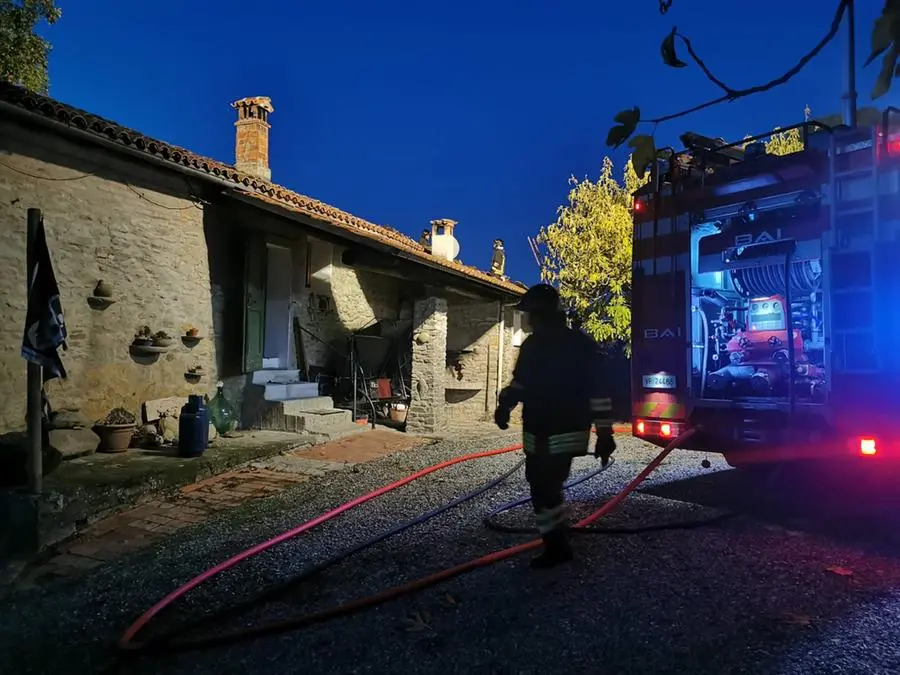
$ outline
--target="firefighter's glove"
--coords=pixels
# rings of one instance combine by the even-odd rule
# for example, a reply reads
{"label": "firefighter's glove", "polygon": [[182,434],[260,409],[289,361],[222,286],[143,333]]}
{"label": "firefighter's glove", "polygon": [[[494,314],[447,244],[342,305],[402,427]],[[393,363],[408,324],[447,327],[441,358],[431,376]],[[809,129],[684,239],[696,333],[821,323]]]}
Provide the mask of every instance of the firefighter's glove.
{"label": "firefighter's glove", "polygon": [[616,448],[616,444],[611,432],[609,433],[602,433],[598,434],[594,450],[594,457],[601,459],[601,465],[605,467],[609,464],[610,459]]}
{"label": "firefighter's glove", "polygon": [[511,386],[506,386],[500,392],[498,398],[498,408],[502,407],[508,411],[514,409],[520,401],[520,392],[518,388]]}
{"label": "firefighter's glove", "polygon": [[511,410],[507,407],[499,404],[494,413],[494,421],[501,430],[507,430],[509,427],[509,423],[511,414]]}

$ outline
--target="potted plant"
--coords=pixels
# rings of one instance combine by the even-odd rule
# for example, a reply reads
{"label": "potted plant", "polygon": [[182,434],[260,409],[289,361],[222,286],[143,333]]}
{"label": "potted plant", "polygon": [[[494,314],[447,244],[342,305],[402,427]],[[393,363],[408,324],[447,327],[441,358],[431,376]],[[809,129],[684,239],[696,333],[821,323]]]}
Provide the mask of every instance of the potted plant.
{"label": "potted plant", "polygon": [[149,326],[143,326],[136,331],[132,344],[135,346],[141,347],[150,346],[153,342],[152,332]]}
{"label": "potted plant", "polygon": [[122,407],[112,409],[103,419],[96,421],[93,430],[100,439],[99,452],[123,452],[127,450],[131,443],[136,424],[136,416]]}
{"label": "potted plant", "polygon": [[185,336],[190,338],[194,338],[199,337],[199,328],[192,326],[185,331]]}
{"label": "potted plant", "polygon": [[152,335],[152,342],[153,346],[160,347],[164,348],[172,345],[174,341],[168,334],[163,331],[159,331]]}

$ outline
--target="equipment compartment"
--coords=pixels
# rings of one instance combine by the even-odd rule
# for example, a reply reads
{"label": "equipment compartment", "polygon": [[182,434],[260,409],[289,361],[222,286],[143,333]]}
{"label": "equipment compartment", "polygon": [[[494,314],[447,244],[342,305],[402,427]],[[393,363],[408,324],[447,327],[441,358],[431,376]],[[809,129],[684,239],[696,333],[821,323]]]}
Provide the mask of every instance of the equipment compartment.
{"label": "equipment compartment", "polygon": [[[825,330],[821,239],[798,242],[789,264],[786,257],[775,254],[760,257],[750,262],[735,262],[733,252],[741,247],[741,242],[776,241],[771,235],[741,232],[722,227],[721,223],[705,223],[692,227],[691,246],[692,273],[691,278],[692,389],[696,398],[738,401],[787,401],[792,397],[795,403],[822,404],[826,399]],[[785,286],[785,272],[789,267],[790,287]],[[789,344],[789,328],[794,345]],[[777,240],[783,240],[780,228]]]}

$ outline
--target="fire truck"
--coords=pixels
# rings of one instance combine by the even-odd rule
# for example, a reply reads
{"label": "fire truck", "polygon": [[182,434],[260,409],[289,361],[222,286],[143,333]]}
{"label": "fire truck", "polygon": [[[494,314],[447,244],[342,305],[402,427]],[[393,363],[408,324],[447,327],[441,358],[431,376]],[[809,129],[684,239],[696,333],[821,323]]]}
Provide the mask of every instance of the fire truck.
{"label": "fire truck", "polygon": [[890,108],[872,126],[830,126],[809,122],[780,130],[798,129],[804,150],[781,156],[767,154],[763,135],[733,143],[689,133],[681,137],[685,150],[667,149],[653,167],[650,182],[635,193],[633,205],[632,368],[632,423],[634,435],[663,446],[689,428],[697,429],[684,448],[721,453],[732,467],[802,458],[900,456],[900,128],[898,110]]}

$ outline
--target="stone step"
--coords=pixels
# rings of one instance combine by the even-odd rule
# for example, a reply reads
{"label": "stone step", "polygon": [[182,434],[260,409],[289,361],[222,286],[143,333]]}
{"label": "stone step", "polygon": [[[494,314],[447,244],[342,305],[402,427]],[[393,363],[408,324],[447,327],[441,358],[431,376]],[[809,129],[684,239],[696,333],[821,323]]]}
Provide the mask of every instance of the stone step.
{"label": "stone step", "polygon": [[319,390],[318,383],[297,382],[288,384],[265,384],[263,397],[265,401],[280,402],[300,399],[319,398]]}
{"label": "stone step", "polygon": [[256,385],[277,384],[288,384],[302,382],[299,369],[264,369],[255,371],[252,373],[252,383]]}
{"label": "stone step", "polygon": [[325,434],[345,428],[349,425],[353,424],[351,417],[352,413],[346,410],[332,408],[330,409],[308,410],[297,416],[304,418],[304,428],[306,433]]}
{"label": "stone step", "polygon": [[268,430],[323,435],[330,438],[365,429],[352,421],[352,413],[348,410],[334,408],[333,400],[329,397],[317,397],[297,400],[267,402],[258,419],[259,428]]}
{"label": "stone step", "polygon": [[325,396],[312,397],[285,401],[281,402],[282,410],[285,415],[301,415],[308,411],[331,409],[335,409],[333,398]]}

